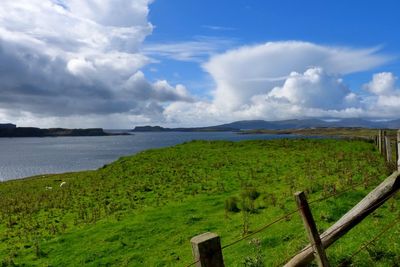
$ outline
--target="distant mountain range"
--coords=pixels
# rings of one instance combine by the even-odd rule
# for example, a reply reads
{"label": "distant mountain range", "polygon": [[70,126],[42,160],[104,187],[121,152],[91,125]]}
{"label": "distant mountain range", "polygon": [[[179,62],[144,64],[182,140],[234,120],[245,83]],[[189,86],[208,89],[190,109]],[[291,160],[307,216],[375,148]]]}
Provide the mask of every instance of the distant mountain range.
{"label": "distant mountain range", "polygon": [[134,128],[131,132],[207,132],[228,131],[236,131],[240,130],[240,129],[229,127],[225,127],[222,125],[218,125],[220,126],[199,127],[187,128],[166,128],[159,126],[138,126]]}
{"label": "distant mountain range", "polygon": [[179,128],[166,128],[159,126],[137,126],[131,131],[136,132],[168,132],[175,131],[184,132],[219,131],[229,131],[252,130],[262,130],[260,129],[273,130],[300,129],[309,128],[325,128],[350,127],[371,128],[394,129],[400,129],[400,119],[385,121],[372,121],[363,119],[351,118],[350,119],[330,120],[329,121],[320,119],[300,119],[276,121],[254,120],[237,121],[231,123],[213,126],[205,127]]}

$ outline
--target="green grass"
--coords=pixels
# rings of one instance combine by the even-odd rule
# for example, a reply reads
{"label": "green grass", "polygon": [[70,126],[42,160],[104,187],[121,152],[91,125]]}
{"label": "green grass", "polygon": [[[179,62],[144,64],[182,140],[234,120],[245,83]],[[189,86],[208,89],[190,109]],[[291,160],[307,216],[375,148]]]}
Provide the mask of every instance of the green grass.
{"label": "green grass", "polygon": [[[315,128],[289,129],[281,130],[269,130],[265,129],[253,130],[244,130],[239,133],[244,134],[296,134],[304,136],[326,136],[346,138],[356,138],[369,139],[373,140],[375,136],[379,134],[377,129],[366,128],[356,127],[317,127]],[[394,140],[396,139],[397,130],[391,129],[385,129],[386,135]]]}
{"label": "green grass", "polygon": [[[168,148],[146,151],[130,157],[125,157],[96,171],[41,176],[22,180],[0,183],[0,261],[3,265],[38,266],[184,266],[192,261],[190,242],[190,237],[209,231],[220,234],[223,246],[241,237],[245,223],[250,233],[295,208],[293,193],[299,190],[307,191],[309,201],[328,195],[335,189],[339,192],[363,181],[365,183],[336,198],[313,204],[311,207],[320,232],[326,229],[392,172],[371,143],[360,141],[330,140],[283,140],[268,141],[217,142],[195,141]],[[254,236],[260,244],[259,252],[247,239],[223,250],[226,266],[242,266],[246,257],[262,256],[266,266],[275,266],[302,248],[308,242],[299,215],[295,214],[285,220]],[[398,199],[392,199],[326,251],[334,266],[344,260],[364,242],[372,238],[388,223],[398,216]],[[399,225],[353,259],[352,266],[395,266],[400,254]],[[240,212],[226,212],[225,200],[237,197]],[[257,192],[254,202],[249,200],[249,192]],[[66,186],[59,188],[61,181],[67,182]],[[45,190],[49,185],[53,190]],[[241,201],[245,201],[245,210]]]}

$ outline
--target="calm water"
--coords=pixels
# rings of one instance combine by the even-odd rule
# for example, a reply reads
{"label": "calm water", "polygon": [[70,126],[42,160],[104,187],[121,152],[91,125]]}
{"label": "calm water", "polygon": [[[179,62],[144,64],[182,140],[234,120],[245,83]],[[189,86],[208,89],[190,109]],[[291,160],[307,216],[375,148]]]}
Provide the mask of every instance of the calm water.
{"label": "calm water", "polygon": [[235,133],[229,132],[193,133],[181,133],[170,132],[166,133],[138,133],[128,136],[81,137],[33,138],[0,138],[0,180],[4,181],[7,180],[42,174],[53,173],[58,173],[92,169],[96,169],[119,158],[119,157],[136,153],[148,149],[169,146],[192,140],[230,140],[234,141],[254,139],[263,139],[290,138],[295,136],[281,135],[239,135]]}

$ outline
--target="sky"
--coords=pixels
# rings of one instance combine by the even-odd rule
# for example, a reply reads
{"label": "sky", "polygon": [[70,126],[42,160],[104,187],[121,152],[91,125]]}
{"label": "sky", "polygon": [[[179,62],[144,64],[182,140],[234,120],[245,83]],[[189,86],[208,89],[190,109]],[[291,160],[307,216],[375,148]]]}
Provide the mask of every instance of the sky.
{"label": "sky", "polygon": [[12,122],[20,126],[55,127],[73,127],[132,128],[139,125],[159,125],[171,127],[204,126],[253,119],[276,120],[312,118],[332,119],[349,118],[363,118],[373,120],[400,119],[400,36],[398,32],[400,2],[393,0],[348,1],[340,0],[319,1],[315,0],[294,1],[284,0],[70,0],[2,0],[0,6],[0,123]]}

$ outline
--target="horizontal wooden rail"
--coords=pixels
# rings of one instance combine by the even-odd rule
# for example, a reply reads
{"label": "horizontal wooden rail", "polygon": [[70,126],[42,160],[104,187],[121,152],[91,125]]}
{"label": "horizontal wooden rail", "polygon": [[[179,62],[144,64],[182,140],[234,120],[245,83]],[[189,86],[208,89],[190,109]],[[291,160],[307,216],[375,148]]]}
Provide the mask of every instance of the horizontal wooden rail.
{"label": "horizontal wooden rail", "polygon": [[[326,248],[333,244],[337,240],[362,221],[366,217],[375,210],[382,205],[395,193],[400,189],[400,173],[396,171],[387,178],[341,218],[320,236],[323,247]],[[300,253],[295,256],[287,263],[283,266],[289,267],[296,266],[303,266],[309,263],[314,259],[313,250],[311,245],[307,245]]]}

